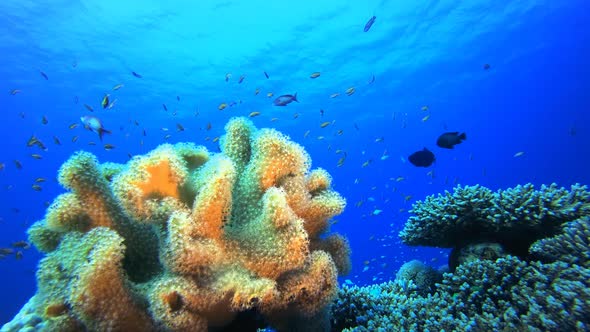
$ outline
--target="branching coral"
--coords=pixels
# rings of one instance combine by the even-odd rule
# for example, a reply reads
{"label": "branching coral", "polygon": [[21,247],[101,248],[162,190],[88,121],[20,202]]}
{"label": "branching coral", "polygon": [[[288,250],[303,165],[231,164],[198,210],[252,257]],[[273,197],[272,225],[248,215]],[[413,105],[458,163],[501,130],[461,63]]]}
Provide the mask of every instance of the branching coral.
{"label": "branching coral", "polygon": [[494,193],[489,189],[479,186],[456,187],[452,194],[447,191],[444,195],[430,196],[423,201],[416,202],[411,211],[415,215],[410,217],[400,235],[403,242],[412,245],[458,248],[471,243],[489,242],[502,244],[510,253],[522,256],[527,254],[529,246],[539,239],[556,234],[560,231],[562,224],[590,213],[590,195],[585,186],[573,185],[569,191],[554,184],[547,186],[543,185],[538,191],[530,184],[506,190],[501,190]]}
{"label": "branching coral", "polygon": [[[590,329],[590,213],[589,194],[584,187],[576,185],[569,191],[554,185],[541,187],[537,192],[529,185],[495,193],[479,186],[456,189],[454,194],[428,198],[415,204],[413,210],[416,216],[410,217],[400,237],[409,244],[448,246],[456,248],[451,258],[452,272],[443,274],[442,281],[426,292],[416,292],[415,267],[406,265],[400,269],[399,276],[408,276],[388,283],[366,287],[343,287],[333,307],[335,330],[356,331],[411,331],[416,330],[443,331],[585,331]],[[504,249],[523,248],[519,256],[510,255]],[[515,247],[509,239],[520,242]]]}
{"label": "branching coral", "polygon": [[346,201],[330,188],[331,179],[325,170],[310,170],[310,159],[304,149],[276,131],[269,129],[258,130],[247,119],[235,118],[226,125],[226,135],[220,140],[221,154],[211,154],[205,149],[191,144],[163,145],[146,155],[134,157],[127,165],[99,164],[93,155],[83,152],[75,155],[59,169],[60,184],[71,191],[59,196],[48,210],[46,217],[32,226],[29,232],[31,241],[47,254],[38,271],[39,292],[35,297],[36,312],[45,317],[47,326],[60,329],[79,328],[120,331],[152,330],[197,331],[230,323],[241,311],[258,310],[268,321],[279,326],[290,320],[314,319],[323,314],[337,291],[337,276],[350,270],[348,241],[336,234],[323,238],[331,218],[342,212]]}

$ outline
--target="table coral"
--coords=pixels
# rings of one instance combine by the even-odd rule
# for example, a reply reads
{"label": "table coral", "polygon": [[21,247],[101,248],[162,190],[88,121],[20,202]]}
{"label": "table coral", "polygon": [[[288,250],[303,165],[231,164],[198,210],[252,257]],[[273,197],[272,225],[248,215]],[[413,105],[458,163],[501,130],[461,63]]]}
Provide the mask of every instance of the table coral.
{"label": "table coral", "polygon": [[[462,248],[463,259],[454,259],[455,265],[429,292],[418,292],[415,284],[401,280],[364,287],[344,285],[333,305],[333,330],[355,331],[588,331],[590,326],[590,196],[584,186],[574,185],[569,191],[551,184],[535,191],[531,184],[494,193],[480,186],[457,188],[454,193],[429,197],[424,201],[415,203],[412,210],[416,215],[409,218],[400,237],[408,244]],[[508,239],[520,241],[518,256],[505,252],[503,248],[513,249]],[[405,265],[399,273],[408,272]]]}
{"label": "table coral", "polygon": [[311,160],[302,147],[290,141],[288,137],[272,129],[256,129],[250,121],[243,118],[234,118],[225,126],[226,133],[220,141],[221,153],[213,153],[189,143],[165,144],[144,156],[135,156],[125,165],[105,163],[101,165],[91,153],[80,152],[71,157],[59,171],[59,182],[70,191],[57,197],[43,218],[29,229],[30,240],[47,256],[41,261],[37,275],[39,288],[27,310],[44,318],[43,326],[61,331],[85,329],[119,331],[197,331],[228,324],[241,312],[254,310],[275,326],[284,327],[289,320],[311,321],[328,312],[326,308],[337,292],[337,276],[350,270],[348,242],[336,233],[325,237],[330,219],[342,212],[346,201],[331,189],[331,178],[325,170],[310,170]]}

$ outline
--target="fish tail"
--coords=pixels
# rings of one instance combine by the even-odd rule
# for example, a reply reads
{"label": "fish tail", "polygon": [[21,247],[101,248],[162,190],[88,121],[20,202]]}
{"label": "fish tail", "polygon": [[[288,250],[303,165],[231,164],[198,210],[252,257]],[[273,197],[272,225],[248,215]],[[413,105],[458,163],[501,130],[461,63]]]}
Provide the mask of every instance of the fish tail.
{"label": "fish tail", "polygon": [[110,134],[113,133],[109,130],[104,129],[100,129],[98,133],[99,135],[99,139],[102,141],[103,136],[106,132],[106,134]]}
{"label": "fish tail", "polygon": [[293,100],[297,102],[299,102],[297,99],[297,94],[296,92],[293,96]]}
{"label": "fish tail", "polygon": [[457,137],[461,140],[466,140],[466,133],[462,133]]}

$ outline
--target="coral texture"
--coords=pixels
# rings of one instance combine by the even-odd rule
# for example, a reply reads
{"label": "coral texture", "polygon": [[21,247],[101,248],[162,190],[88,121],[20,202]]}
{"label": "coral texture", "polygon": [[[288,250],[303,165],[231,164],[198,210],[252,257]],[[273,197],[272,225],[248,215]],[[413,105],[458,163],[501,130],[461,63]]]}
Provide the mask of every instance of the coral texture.
{"label": "coral texture", "polygon": [[42,324],[52,330],[71,331],[83,329],[107,331],[201,331],[231,323],[238,314],[252,311],[264,317],[267,322],[281,326],[287,321],[313,319],[324,313],[337,292],[337,275],[349,271],[349,248],[345,239],[336,235],[322,237],[328,229],[330,219],[342,212],[346,201],[331,189],[331,178],[325,170],[310,170],[310,158],[303,148],[275,130],[267,129],[258,130],[245,118],[234,118],[226,126],[226,134],[220,141],[221,153],[214,154],[192,144],[163,145],[146,155],[134,157],[127,165],[107,164],[100,165],[91,153],[80,152],[70,158],[59,171],[59,181],[69,192],[60,195],[49,208],[45,217],[29,229],[30,240],[48,255],[41,261],[37,275],[39,285],[33,312],[44,319]]}
{"label": "coral texture", "polygon": [[[568,191],[555,185],[541,187],[537,192],[530,184],[495,193],[480,186],[455,189],[455,193],[427,199],[414,205],[413,210],[416,216],[411,216],[400,236],[406,243],[452,247],[456,249],[449,259],[454,266],[451,273],[444,273],[441,281],[429,293],[421,292],[412,277],[408,283],[402,278],[392,282],[366,287],[343,287],[333,307],[334,330],[375,331],[566,331],[586,331],[590,329],[590,195],[583,186],[575,185]],[[417,269],[404,266],[399,273],[405,275]],[[518,247],[518,256],[511,254]],[[508,240],[517,241],[517,246]]]}

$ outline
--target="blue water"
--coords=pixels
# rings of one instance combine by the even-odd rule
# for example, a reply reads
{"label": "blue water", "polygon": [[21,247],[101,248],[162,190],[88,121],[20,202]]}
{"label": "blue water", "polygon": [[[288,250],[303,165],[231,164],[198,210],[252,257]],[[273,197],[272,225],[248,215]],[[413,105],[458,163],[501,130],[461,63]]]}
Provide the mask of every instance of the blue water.
{"label": "blue water", "polygon": [[[495,190],[525,183],[590,184],[588,165],[590,146],[590,3],[581,0],[559,1],[297,1],[287,5],[279,1],[171,1],[21,1],[0,2],[0,140],[4,146],[0,160],[5,166],[0,173],[0,248],[26,238],[26,228],[44,216],[45,204],[64,191],[56,182],[57,168],[76,150],[92,151],[102,161],[126,162],[128,155],[143,154],[164,142],[192,141],[218,151],[211,138],[221,135],[228,118],[258,110],[262,115],[252,119],[257,127],[275,127],[305,147],[312,157],[314,167],[326,168],[333,176],[334,188],[347,198],[348,206],[332,229],[348,236],[352,248],[353,271],[346,278],[359,285],[393,279],[401,263],[416,258],[438,267],[446,262],[446,250],[405,247],[397,238],[413,202],[460,185],[480,184]],[[34,270],[41,255],[30,248],[19,261],[13,255],[0,260],[0,324],[7,322],[36,291]],[[112,133],[103,141],[116,147],[106,152],[95,134],[80,126],[71,130],[67,127],[87,115],[97,115]],[[467,132],[467,140],[451,151],[435,147],[436,137],[446,131]],[[436,154],[436,163],[430,168],[417,168],[406,161],[409,154],[426,147]],[[297,92],[299,101],[282,108],[274,106],[268,92],[278,95]],[[33,133],[49,147],[47,151],[25,145]],[[117,100],[113,108],[104,110],[99,105],[105,93]],[[47,178],[40,192],[30,188],[37,177]],[[338,148],[348,154],[343,166],[338,167]],[[362,32],[367,19],[378,16],[370,31]],[[218,105],[234,101],[238,103],[219,112]],[[355,86],[355,93],[348,97],[344,90]],[[316,70],[322,73],[316,80],[308,77]],[[15,168],[14,159],[23,163],[22,171]],[[334,121],[329,127],[319,128],[323,121]],[[182,133],[175,130],[178,122],[186,129]],[[63,145],[54,145],[53,136],[58,137]],[[30,157],[34,152],[43,156],[40,160]],[[117,84],[125,84],[117,91],[110,90]],[[96,110],[90,114],[84,103]]]}

